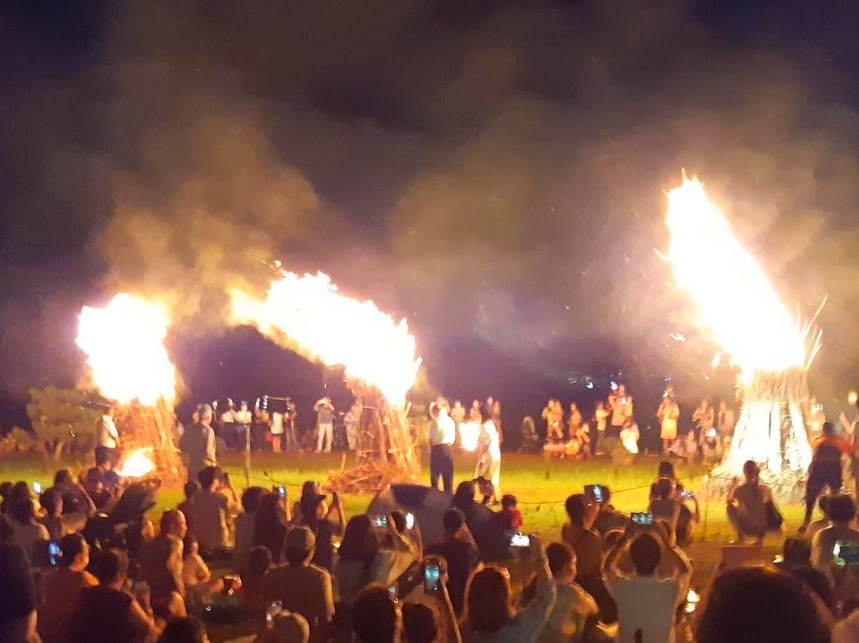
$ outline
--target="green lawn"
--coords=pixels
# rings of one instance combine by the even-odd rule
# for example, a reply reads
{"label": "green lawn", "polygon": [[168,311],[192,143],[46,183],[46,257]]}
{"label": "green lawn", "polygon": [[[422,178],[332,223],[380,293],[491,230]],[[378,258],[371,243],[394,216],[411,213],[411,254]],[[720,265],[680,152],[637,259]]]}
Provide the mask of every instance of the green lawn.
{"label": "green lawn", "polygon": [[[540,531],[546,541],[558,539],[565,519],[563,500],[571,493],[581,492],[584,485],[597,483],[609,485],[613,492],[613,504],[624,512],[646,510],[649,485],[655,476],[658,458],[642,456],[635,464],[616,470],[608,460],[579,461],[552,459],[547,461],[540,455],[505,454],[502,462],[501,479],[504,492],[515,494],[519,500],[527,531]],[[251,485],[270,486],[272,480],[287,486],[291,498],[296,499],[302,482],[309,479],[325,480],[329,470],[352,465],[351,456],[335,453],[324,455],[309,454],[285,455],[253,454],[251,474]],[[696,576],[703,581],[711,575],[720,557],[720,547],[732,537],[722,501],[706,501],[701,499],[702,522],[695,529],[694,542],[688,550],[696,566]],[[0,480],[38,481],[44,486],[50,485],[53,474],[62,465],[43,457],[18,457],[0,460]],[[706,469],[699,465],[678,468],[678,473],[688,489],[700,492]],[[228,454],[220,463],[229,473],[239,491],[245,486],[241,454]],[[456,481],[472,476],[474,460],[470,454],[461,453],[456,456]],[[366,510],[370,495],[347,495],[342,496],[349,515]],[[158,513],[181,502],[181,489],[163,489],[159,496]],[[802,517],[800,505],[781,507],[786,519],[786,533],[794,532]],[[767,541],[767,557],[775,553],[781,548],[781,538],[771,537]],[[61,464],[77,471],[87,464],[83,459],[67,459]],[[425,461],[423,471],[429,471]]]}

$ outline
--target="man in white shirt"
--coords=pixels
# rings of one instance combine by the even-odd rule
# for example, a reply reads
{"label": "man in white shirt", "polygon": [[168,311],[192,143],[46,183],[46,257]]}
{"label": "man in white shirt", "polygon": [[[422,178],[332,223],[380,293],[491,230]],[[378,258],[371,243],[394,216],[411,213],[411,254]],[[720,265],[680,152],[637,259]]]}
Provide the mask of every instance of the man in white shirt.
{"label": "man in white shirt", "polygon": [[323,451],[327,453],[331,451],[333,439],[333,427],[336,410],[329,397],[324,397],[314,405],[314,409],[317,413],[317,444],[316,453]]}
{"label": "man in white shirt", "polygon": [[450,417],[448,401],[440,398],[434,405],[437,415],[430,424],[429,439],[431,447],[430,458],[430,482],[432,487],[437,489],[439,477],[442,478],[443,488],[446,493],[453,493],[453,462],[451,450],[455,440],[456,428],[454,420]]}
{"label": "man in white shirt", "polygon": [[[676,610],[684,599],[691,573],[691,565],[679,551],[669,546],[658,526],[637,534],[629,541],[625,535],[606,560],[605,582],[617,605],[618,611],[618,643],[631,643],[642,640],[648,643],[675,643],[674,623]],[[628,573],[621,568],[630,569]]]}
{"label": "man in white shirt", "polygon": [[117,449],[120,444],[120,437],[114,419],[116,411],[115,407],[108,407],[99,422],[96,429],[96,450],[106,454],[107,460],[115,465],[118,459]]}

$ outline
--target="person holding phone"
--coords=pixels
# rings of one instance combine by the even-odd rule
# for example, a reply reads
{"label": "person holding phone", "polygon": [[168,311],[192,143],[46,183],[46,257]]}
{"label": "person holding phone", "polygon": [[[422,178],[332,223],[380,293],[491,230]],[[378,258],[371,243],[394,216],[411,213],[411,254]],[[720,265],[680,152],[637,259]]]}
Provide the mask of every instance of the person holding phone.
{"label": "person holding phone", "polygon": [[530,536],[530,546],[527,550],[536,568],[535,597],[527,605],[518,609],[514,605],[509,572],[503,567],[487,566],[475,572],[470,579],[466,592],[466,612],[464,617],[463,640],[467,642],[496,643],[510,642],[525,643],[535,643],[545,627],[556,600],[557,592],[548,564],[546,553],[540,538],[535,534]]}
{"label": "person holding phone", "polygon": [[76,533],[64,536],[59,543],[61,554],[58,563],[58,568],[48,583],[43,583],[43,601],[38,611],[37,631],[44,641],[65,641],[70,619],[81,591],[85,588],[97,585],[99,581],[86,570],[89,563],[89,545],[82,535]]}
{"label": "person holding phone", "polygon": [[856,528],[856,504],[848,495],[838,494],[830,497],[828,506],[829,514],[832,524],[818,532],[813,539],[811,559],[812,565],[822,571],[827,571],[834,557],[834,548],[837,543],[848,544],[859,544],[859,532]]}
{"label": "person holding phone", "polygon": [[[421,563],[421,572],[415,585],[407,592],[403,602],[403,612],[406,641],[420,643],[427,641],[438,643],[459,643],[461,639],[456,615],[449,592],[449,582],[447,561],[441,556],[428,556]],[[414,614],[418,607],[428,608],[434,616],[432,623],[425,619],[415,619],[416,622],[410,623],[407,617]],[[420,631],[418,620],[423,620],[424,629]]]}
{"label": "person holding phone", "polygon": [[617,604],[618,616],[618,643],[634,643],[638,641],[669,642],[675,640],[674,633],[675,612],[685,597],[692,571],[688,561],[676,548],[672,547],[667,536],[657,525],[635,527],[627,531],[607,557],[605,567],[605,583]]}
{"label": "person holding phone", "polygon": [[443,516],[444,538],[442,542],[429,546],[426,551],[430,555],[443,557],[447,563],[448,577],[447,587],[455,614],[459,616],[463,609],[466,584],[473,571],[479,563],[480,557],[478,547],[465,522],[465,517],[459,509],[451,508],[446,511]]}

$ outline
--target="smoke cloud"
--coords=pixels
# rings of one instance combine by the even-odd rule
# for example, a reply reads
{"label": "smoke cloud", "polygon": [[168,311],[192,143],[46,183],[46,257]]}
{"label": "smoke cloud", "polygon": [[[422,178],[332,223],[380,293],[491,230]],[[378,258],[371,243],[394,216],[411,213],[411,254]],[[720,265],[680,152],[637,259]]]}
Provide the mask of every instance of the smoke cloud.
{"label": "smoke cloud", "polygon": [[[834,391],[857,372],[842,356],[859,348],[849,320],[859,298],[855,252],[857,191],[855,87],[846,70],[855,50],[849,27],[857,16],[826,17],[791,4],[790,23],[778,20],[785,7],[684,1],[653,3],[371,0],[367,2],[210,3],[182,0],[168,4],[125,2],[75,18],[80,40],[51,41],[65,14],[34,30],[36,16],[9,10],[0,52],[6,60],[25,50],[42,50],[41,58],[22,69],[4,68],[0,92],[6,114],[0,118],[2,221],[0,296],[5,317],[23,311],[35,323],[5,325],[0,335],[3,387],[18,392],[24,383],[71,376],[70,352],[45,339],[74,335],[56,308],[127,290],[167,300],[182,332],[208,332],[222,324],[227,286],[260,290],[271,276],[264,264],[280,258],[290,270],[324,270],[350,294],[374,299],[383,310],[408,317],[433,382],[443,385],[448,365],[433,357],[438,345],[466,337],[516,362],[520,372],[562,381],[571,364],[615,363],[643,377],[674,371],[702,377],[714,349],[656,251],[667,246],[664,191],[680,182],[680,168],[700,177],[788,304],[807,317],[829,295],[823,317],[824,351],[816,372],[821,388]],[[668,338],[673,331],[694,339],[683,346]],[[20,345],[46,348],[21,359]],[[806,26],[802,41],[791,30],[794,22]]]}

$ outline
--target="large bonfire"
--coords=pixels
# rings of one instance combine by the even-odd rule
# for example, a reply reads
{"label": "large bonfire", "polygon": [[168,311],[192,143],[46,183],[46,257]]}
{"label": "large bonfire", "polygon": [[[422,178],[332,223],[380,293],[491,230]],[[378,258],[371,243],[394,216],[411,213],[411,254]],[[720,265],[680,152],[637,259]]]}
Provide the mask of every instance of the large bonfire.
{"label": "large bonfire", "polygon": [[684,177],[682,185],[668,192],[667,224],[671,233],[669,257],[678,284],[691,296],[705,324],[714,334],[716,340],[738,368],[743,394],[743,403],[732,441],[721,465],[714,472],[714,477],[728,480],[741,472],[743,463],[750,459],[760,464],[768,481],[778,484],[781,494],[789,493],[806,472],[811,460],[811,450],[803,413],[808,397],[806,373],[819,347],[820,338],[788,312],[757,263],[735,238],[725,217],[708,198],[701,182]]}
{"label": "large bonfire", "polygon": [[376,490],[393,481],[414,479],[419,470],[419,463],[407,421],[406,397],[415,382],[420,363],[416,355],[416,343],[404,319],[397,322],[390,316],[380,311],[373,302],[356,300],[340,293],[329,277],[321,273],[303,275],[282,271],[279,278],[271,283],[266,298],[260,298],[238,290],[230,291],[233,323],[253,325],[262,333],[284,346],[328,366],[343,366],[350,386],[364,407],[360,420],[356,467],[333,474],[329,485],[344,491],[367,491]]}
{"label": "large bonfire", "polygon": [[156,470],[164,478],[181,479],[181,461],[172,442],[175,422],[172,406],[176,390],[176,372],[164,345],[169,323],[166,311],[156,304],[128,294],[117,294],[104,308],[84,307],[80,313],[77,345],[86,354],[93,384],[118,410],[116,422],[120,433],[124,457],[118,473],[131,477],[142,477]]}

